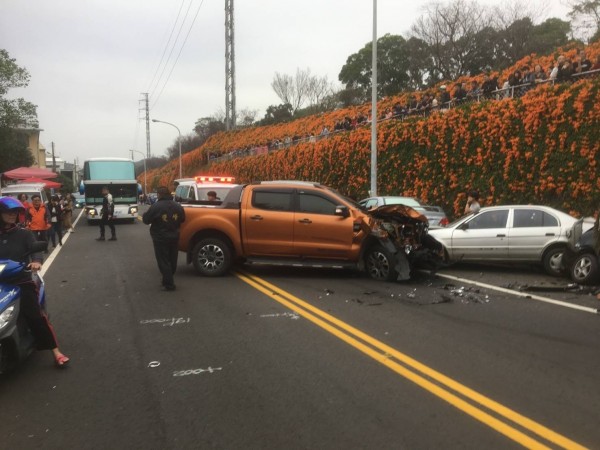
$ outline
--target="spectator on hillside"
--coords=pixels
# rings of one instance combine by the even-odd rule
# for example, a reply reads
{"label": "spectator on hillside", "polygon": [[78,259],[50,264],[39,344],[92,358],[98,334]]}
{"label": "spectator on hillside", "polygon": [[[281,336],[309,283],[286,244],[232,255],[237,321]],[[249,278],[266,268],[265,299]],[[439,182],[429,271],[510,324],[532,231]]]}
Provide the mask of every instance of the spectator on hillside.
{"label": "spectator on hillside", "polygon": [[574,66],[574,72],[576,73],[580,73],[589,71],[591,69],[592,65],[591,61],[588,59],[586,57],[585,51],[582,50],[577,57]]}
{"label": "spectator on hillside", "polygon": [[458,83],[455,85],[455,89],[453,93],[453,101],[457,104],[462,103],[465,99],[467,95],[466,91],[463,87],[462,83]]}
{"label": "spectator on hillside", "polygon": [[404,110],[399,102],[398,102],[394,104],[393,109],[394,116],[400,116],[404,114]]}
{"label": "spectator on hillside", "polygon": [[483,79],[484,80],[481,87],[482,93],[486,98],[492,98],[493,92],[498,89],[498,84],[496,78],[491,77],[489,73],[485,73]]}
{"label": "spectator on hillside", "polygon": [[449,107],[449,103],[451,100],[450,95],[447,89],[446,85],[442,85],[441,87],[440,85],[440,97],[439,101],[440,103],[440,107],[444,108],[448,108]]}
{"label": "spectator on hillside", "polygon": [[502,91],[498,93],[497,97],[498,99],[511,97],[511,91],[510,80],[508,77],[503,84],[501,90]]}
{"label": "spectator on hillside", "polygon": [[406,108],[409,114],[413,113],[417,108],[418,107],[418,103],[414,95],[409,95],[408,99],[407,108]]}
{"label": "spectator on hillside", "polygon": [[549,79],[554,80],[556,80],[558,75],[559,68],[563,65],[565,61],[565,57],[563,55],[559,55],[555,63],[550,72]]}
{"label": "spectator on hillside", "polygon": [[510,87],[514,87],[522,84],[522,74],[520,70],[516,70],[509,76],[508,80],[509,84]]}
{"label": "spectator on hillside", "polygon": [[561,82],[569,81],[572,79],[573,71],[573,66],[570,60],[566,58],[564,58],[563,62],[558,68],[556,79],[556,81]]}
{"label": "spectator on hillside", "polygon": [[478,99],[482,92],[481,88],[479,85],[478,81],[474,80],[471,83],[471,88],[467,94],[470,99],[474,100],[478,100]]}
{"label": "spectator on hillside", "polygon": [[427,109],[429,104],[429,99],[427,94],[426,93],[421,96],[421,97],[417,103],[416,111],[421,112]]}
{"label": "spectator on hillside", "polygon": [[535,83],[539,83],[545,81],[547,78],[546,74],[543,70],[540,64],[536,64],[534,70],[532,74],[533,82]]}

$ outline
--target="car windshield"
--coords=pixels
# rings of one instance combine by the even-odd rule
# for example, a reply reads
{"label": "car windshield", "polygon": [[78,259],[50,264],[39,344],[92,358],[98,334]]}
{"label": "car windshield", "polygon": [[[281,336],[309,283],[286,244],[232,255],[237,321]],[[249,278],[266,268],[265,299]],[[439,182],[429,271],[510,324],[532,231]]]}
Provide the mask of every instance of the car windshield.
{"label": "car windshield", "polygon": [[388,205],[392,205],[401,204],[407,206],[413,207],[417,206],[417,207],[422,205],[416,200],[416,199],[408,197],[384,197],[385,204]]}

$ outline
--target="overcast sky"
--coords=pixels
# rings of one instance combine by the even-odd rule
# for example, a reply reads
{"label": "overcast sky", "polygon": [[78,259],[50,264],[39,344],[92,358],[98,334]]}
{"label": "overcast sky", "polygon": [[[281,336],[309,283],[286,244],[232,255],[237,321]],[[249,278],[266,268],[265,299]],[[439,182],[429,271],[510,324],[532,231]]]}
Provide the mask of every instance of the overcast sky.
{"label": "overcast sky", "polygon": [[[136,149],[135,159],[139,160],[146,154],[145,121],[140,101],[142,92],[150,92],[150,117],[176,124],[184,135],[191,133],[196,120],[224,109],[225,97],[224,0],[0,0],[0,46],[30,72],[31,80],[28,88],[11,90],[10,96],[20,96],[37,105],[42,144],[49,150],[54,141],[56,154],[69,162],[99,156],[129,157],[129,149]],[[258,109],[258,119],[263,117],[267,106],[280,103],[270,85],[275,72],[294,74],[297,67],[311,69],[312,73],[335,81],[348,56],[363,47],[372,37],[372,0],[237,0],[235,4],[235,36],[237,109]],[[407,35],[411,25],[421,13],[425,1],[378,0],[378,37],[386,33]],[[177,130],[167,125],[151,122],[151,153],[156,156],[164,155],[177,136]],[[168,64],[158,66],[171,33],[173,43],[188,7],[189,12]],[[546,15],[566,19],[566,8],[560,5],[560,0],[547,0]],[[196,14],[196,19],[177,63],[173,64]],[[172,49],[168,46],[165,60]],[[179,22],[175,22],[181,6]],[[490,0],[480,3],[493,4]]]}

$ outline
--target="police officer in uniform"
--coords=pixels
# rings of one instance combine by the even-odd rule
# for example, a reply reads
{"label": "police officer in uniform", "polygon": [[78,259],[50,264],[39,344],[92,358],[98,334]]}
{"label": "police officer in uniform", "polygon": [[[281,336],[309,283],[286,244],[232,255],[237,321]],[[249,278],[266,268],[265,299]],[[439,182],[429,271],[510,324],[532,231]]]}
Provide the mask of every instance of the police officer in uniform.
{"label": "police officer in uniform", "polygon": [[168,188],[164,186],[157,188],[158,199],[143,215],[143,223],[151,225],[150,230],[150,234],[153,241],[154,249],[158,267],[162,275],[162,285],[161,289],[167,291],[173,291],[177,288],[174,283],[174,275],[177,267],[179,234],[180,224],[185,221],[185,212],[181,205],[173,200]]}
{"label": "police officer in uniform", "polygon": [[109,241],[117,241],[115,227],[113,219],[114,211],[114,204],[112,196],[109,191],[107,186],[102,187],[103,202],[101,212],[101,218],[99,226],[100,228],[100,237],[95,240],[100,241],[105,241],[105,227],[107,224],[111,232],[111,237]]}

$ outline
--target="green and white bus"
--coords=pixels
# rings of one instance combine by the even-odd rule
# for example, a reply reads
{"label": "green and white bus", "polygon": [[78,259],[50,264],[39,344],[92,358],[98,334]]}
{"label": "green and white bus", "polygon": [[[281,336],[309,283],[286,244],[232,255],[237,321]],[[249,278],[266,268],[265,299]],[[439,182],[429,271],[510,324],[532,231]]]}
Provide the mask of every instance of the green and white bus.
{"label": "green and white bus", "polygon": [[126,158],[103,157],[105,158],[90,158],[84,162],[83,171],[83,178],[80,185],[80,193],[85,195],[85,212],[88,222],[92,223],[100,220],[103,200],[102,187],[106,186],[112,196],[114,205],[114,214],[113,219],[135,222],[138,217],[138,205],[139,185],[135,177],[134,161]]}

